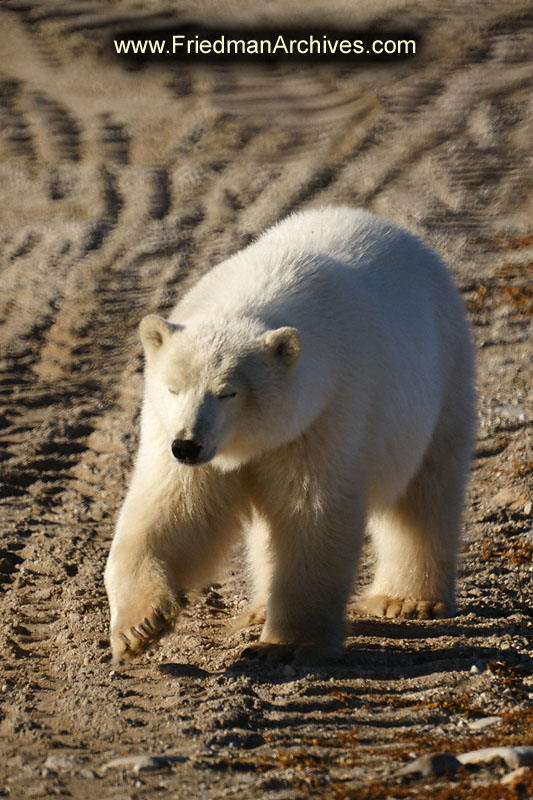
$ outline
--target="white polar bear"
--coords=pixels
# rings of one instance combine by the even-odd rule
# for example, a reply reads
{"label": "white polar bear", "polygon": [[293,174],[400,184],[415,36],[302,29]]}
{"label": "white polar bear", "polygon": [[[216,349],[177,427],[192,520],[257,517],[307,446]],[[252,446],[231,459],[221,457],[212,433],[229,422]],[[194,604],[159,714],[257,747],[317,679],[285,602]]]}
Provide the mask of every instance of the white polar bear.
{"label": "white polar bear", "polygon": [[474,430],[474,368],[470,337],[461,301],[450,277],[437,255],[411,234],[364,211],[343,207],[330,207],[293,214],[243,250],[209,272],[176,305],[167,321],[153,314],[142,320],[140,330],[146,356],[146,385],[139,450],[131,485],[120,515],[105,574],[111,610],[111,642],[115,662],[143,651],[172,626],[187,591],[205,585],[243,527],[247,531],[255,588],[251,609],[240,624],[264,621],[260,641],[247,654],[284,662],[317,648],[325,652],[342,644],[344,611],[350,595],[367,519],[376,551],[377,566],[373,584],[359,600],[363,612],[389,616],[439,617],[454,612],[454,583],[463,503]]}

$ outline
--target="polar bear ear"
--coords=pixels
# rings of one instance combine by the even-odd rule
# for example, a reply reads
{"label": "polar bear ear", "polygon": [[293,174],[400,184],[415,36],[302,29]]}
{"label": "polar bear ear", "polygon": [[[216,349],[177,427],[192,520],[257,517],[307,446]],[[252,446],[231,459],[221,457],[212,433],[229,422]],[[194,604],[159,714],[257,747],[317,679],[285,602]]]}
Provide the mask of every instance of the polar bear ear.
{"label": "polar bear ear", "polygon": [[290,327],[283,327],[270,331],[263,336],[263,342],[268,350],[288,367],[293,366],[301,354],[302,346],[301,338],[297,329]]}
{"label": "polar bear ear", "polygon": [[147,355],[152,355],[158,350],[174,331],[178,330],[182,326],[173,325],[158,315],[152,314],[142,318],[139,328],[141,340],[145,351]]}

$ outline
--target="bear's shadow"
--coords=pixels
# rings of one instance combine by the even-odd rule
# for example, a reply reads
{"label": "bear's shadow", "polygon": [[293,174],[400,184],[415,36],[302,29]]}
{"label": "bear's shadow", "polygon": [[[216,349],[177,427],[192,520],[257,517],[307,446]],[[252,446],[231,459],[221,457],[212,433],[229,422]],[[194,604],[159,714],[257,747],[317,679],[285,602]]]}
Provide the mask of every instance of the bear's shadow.
{"label": "bear's shadow", "polygon": [[[533,671],[533,658],[477,643],[481,639],[503,634],[501,623],[488,626],[471,622],[466,623],[457,618],[444,621],[399,621],[362,618],[349,623],[347,644],[339,655],[321,663],[270,664],[259,660],[241,659],[239,650],[232,663],[218,670],[209,671],[192,664],[169,662],[158,665],[159,672],[172,678],[207,678],[214,675],[233,677],[245,675],[259,682],[278,684],[287,683],[308,676],[324,679],[328,677],[361,678],[376,677],[394,681],[431,674],[450,668],[468,671],[474,664],[481,670],[492,662],[505,662],[508,667],[526,671]],[[435,647],[432,643],[435,639],[446,639]]]}

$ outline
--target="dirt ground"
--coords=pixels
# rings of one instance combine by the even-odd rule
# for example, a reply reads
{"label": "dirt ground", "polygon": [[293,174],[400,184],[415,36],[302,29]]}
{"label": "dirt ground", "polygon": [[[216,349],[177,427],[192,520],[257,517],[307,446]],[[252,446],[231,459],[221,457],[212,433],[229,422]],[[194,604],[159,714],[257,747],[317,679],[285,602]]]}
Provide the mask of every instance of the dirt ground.
{"label": "dirt ground", "polygon": [[[499,761],[434,777],[397,775],[415,756],[445,751],[455,755],[490,746],[533,745],[532,543],[531,342],[533,239],[533,121],[531,5],[525,0],[506,2],[354,2],[261,4],[259,22],[332,22],[354,28],[403,26],[418,30],[424,48],[415,58],[376,63],[172,64],[139,66],[110,57],[108,34],[137,20],[214,19],[223,4],[169,1],[5,0],[0,7],[0,262],[1,268],[0,549],[1,611],[0,620],[0,797],[207,798],[521,798],[533,793],[531,768],[501,784],[510,767]],[[407,226],[431,243],[451,265],[469,313],[478,352],[479,430],[467,507],[456,618],[435,622],[361,619],[349,608],[349,637],[342,658],[323,667],[268,667],[236,660],[258,629],[233,634],[232,622],[245,605],[247,586],[239,552],[219,582],[198,595],[156,652],[125,668],[110,669],[107,607],[102,574],[137,443],[143,360],[135,326],[145,313],[167,311],[187,284],[291,210],[328,203],[358,204]],[[371,555],[366,553],[359,581],[368,576]],[[252,15],[253,4],[232,4]]]}

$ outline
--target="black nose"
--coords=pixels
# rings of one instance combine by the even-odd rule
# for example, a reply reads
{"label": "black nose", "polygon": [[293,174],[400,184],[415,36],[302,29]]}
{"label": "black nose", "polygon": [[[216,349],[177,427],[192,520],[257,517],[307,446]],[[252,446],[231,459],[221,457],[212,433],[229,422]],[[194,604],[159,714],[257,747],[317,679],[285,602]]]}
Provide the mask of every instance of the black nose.
{"label": "black nose", "polygon": [[203,446],[192,440],[175,439],[173,442],[171,447],[174,457],[179,461],[186,464],[192,464],[197,463]]}

